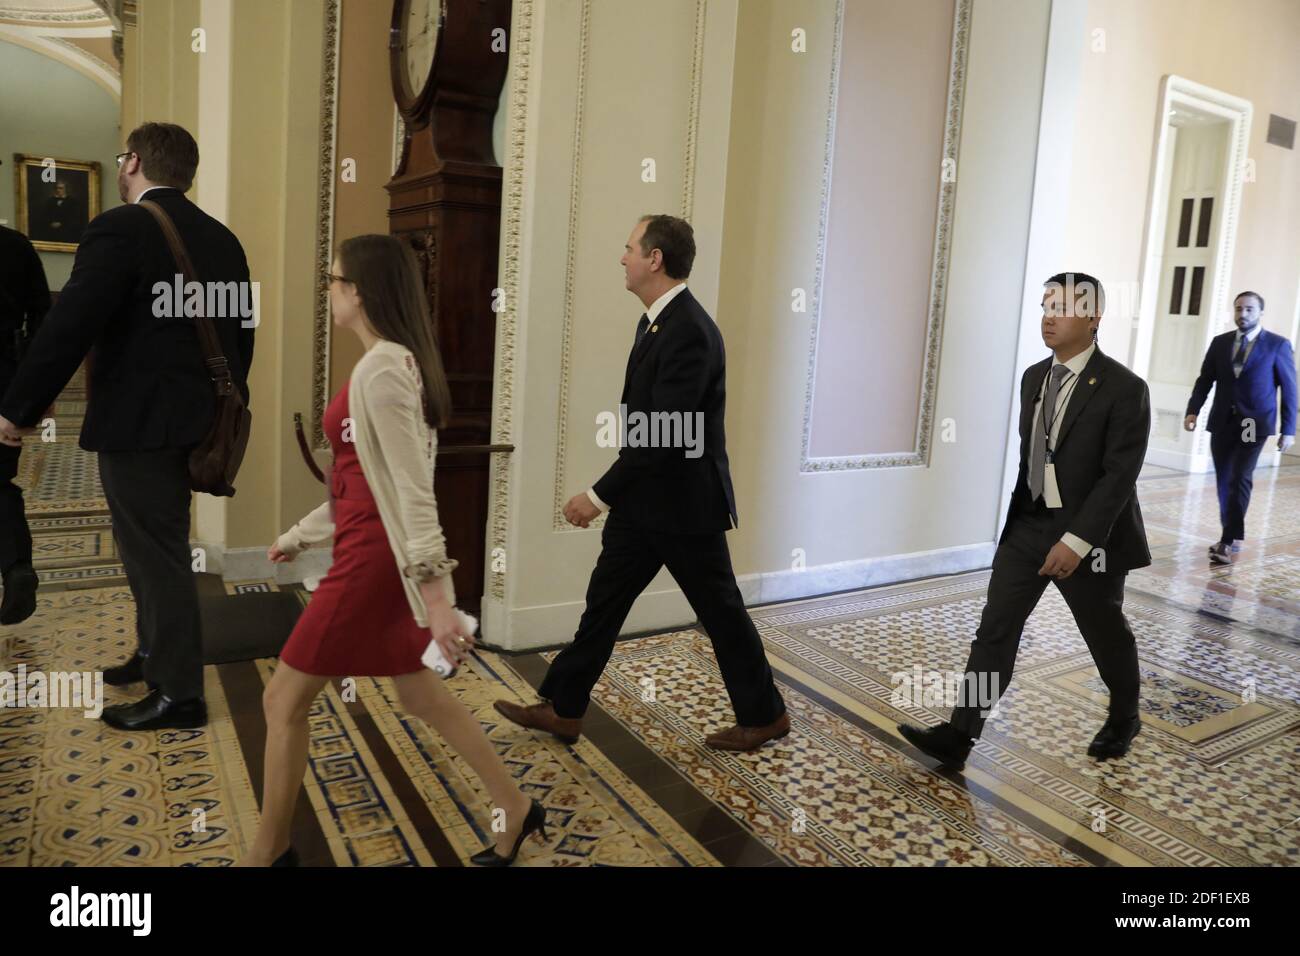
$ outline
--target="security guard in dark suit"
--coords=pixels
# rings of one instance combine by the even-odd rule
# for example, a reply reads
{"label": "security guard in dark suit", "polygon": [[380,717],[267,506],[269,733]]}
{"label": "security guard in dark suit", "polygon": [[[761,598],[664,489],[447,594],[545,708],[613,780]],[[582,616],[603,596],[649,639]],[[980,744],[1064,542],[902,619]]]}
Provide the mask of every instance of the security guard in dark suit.
{"label": "security guard in dark suit", "polygon": [[1096,278],[1080,272],[1056,274],[1044,283],[1042,339],[1054,354],[1028,368],[1020,380],[1020,468],[1003,530],[993,559],[987,599],[965,669],[961,694],[947,723],[932,727],[903,724],[898,728],[904,738],[948,767],[962,767],[998,699],[1010,683],[1024,627],[1049,583],[1054,583],[1069,607],[1109,693],[1108,717],[1086,752],[1102,760],[1124,756],[1141,727],[1139,712],[1140,676],[1135,636],[1123,613],[1126,573],[1152,563],[1136,491],[1152,424],[1148,384],[1096,346],[1096,332],[1105,307],[1104,289]]}
{"label": "security guard in dark suit", "polygon": [[[26,341],[33,337],[50,306],[50,293],[41,261],[30,241],[20,232],[0,225],[0,395],[6,390],[13,378]],[[3,597],[0,601],[0,624],[16,624],[34,613],[37,576],[32,566],[32,539],[25,517],[22,491],[14,482],[22,448],[0,445],[0,569],[4,584]]]}

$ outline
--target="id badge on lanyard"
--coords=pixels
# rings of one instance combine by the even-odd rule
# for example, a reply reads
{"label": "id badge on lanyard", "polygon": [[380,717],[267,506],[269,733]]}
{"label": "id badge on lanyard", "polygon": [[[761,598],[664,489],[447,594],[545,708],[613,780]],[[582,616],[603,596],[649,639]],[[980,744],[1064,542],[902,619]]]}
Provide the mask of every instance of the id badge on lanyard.
{"label": "id badge on lanyard", "polygon": [[1062,503],[1055,473],[1055,465],[1049,452],[1044,468],[1043,498],[1045,506],[1050,509],[1062,508]]}

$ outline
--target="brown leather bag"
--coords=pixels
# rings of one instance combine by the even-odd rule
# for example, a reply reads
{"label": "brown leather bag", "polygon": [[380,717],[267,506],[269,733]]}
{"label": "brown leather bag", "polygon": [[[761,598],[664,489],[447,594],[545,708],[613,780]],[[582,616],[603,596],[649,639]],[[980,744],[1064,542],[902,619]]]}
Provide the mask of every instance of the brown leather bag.
{"label": "brown leather bag", "polygon": [[[208,434],[190,453],[188,464],[191,489],[217,496],[234,496],[233,482],[244,457],[251,427],[251,415],[232,379],[228,363],[211,317],[204,314],[195,318],[195,325],[215,395],[215,414]],[[185,246],[171,218],[156,202],[146,200],[139,203],[153,215],[162,230],[186,284],[198,280]]]}

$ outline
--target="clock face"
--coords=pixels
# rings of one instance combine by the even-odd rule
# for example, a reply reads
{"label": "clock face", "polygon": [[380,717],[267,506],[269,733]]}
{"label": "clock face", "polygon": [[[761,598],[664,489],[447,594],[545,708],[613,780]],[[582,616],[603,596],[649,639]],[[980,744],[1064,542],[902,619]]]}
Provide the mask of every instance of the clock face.
{"label": "clock face", "polygon": [[444,0],[408,0],[405,21],[402,25],[401,50],[402,73],[408,99],[414,99],[423,90],[431,72],[443,15]]}

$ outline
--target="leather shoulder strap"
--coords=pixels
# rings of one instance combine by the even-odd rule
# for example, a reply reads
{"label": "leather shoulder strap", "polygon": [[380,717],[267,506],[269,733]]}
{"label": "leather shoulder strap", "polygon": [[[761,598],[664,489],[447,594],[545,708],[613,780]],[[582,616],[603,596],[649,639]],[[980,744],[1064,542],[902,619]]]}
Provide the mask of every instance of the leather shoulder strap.
{"label": "leather shoulder strap", "polygon": [[[185,245],[171,218],[161,206],[151,200],[142,200],[138,204],[150,212],[160,227],[186,283],[199,281]],[[202,350],[211,375],[215,383],[223,374],[229,378],[228,364],[212,321],[204,309],[196,319],[196,325]]]}
{"label": "leather shoulder strap", "polygon": [[184,276],[185,281],[199,281],[194,269],[186,248],[170,216],[156,203],[150,200],[141,200],[138,205],[150,212],[158,224],[173,255]]}

